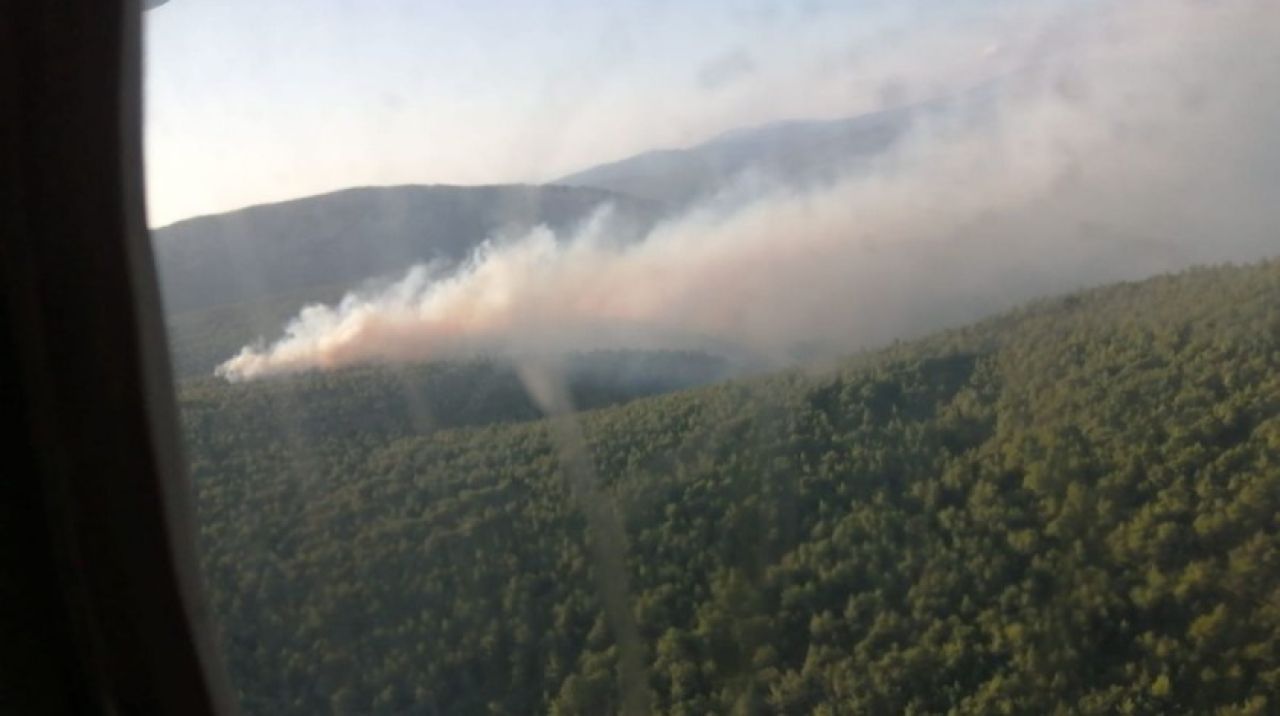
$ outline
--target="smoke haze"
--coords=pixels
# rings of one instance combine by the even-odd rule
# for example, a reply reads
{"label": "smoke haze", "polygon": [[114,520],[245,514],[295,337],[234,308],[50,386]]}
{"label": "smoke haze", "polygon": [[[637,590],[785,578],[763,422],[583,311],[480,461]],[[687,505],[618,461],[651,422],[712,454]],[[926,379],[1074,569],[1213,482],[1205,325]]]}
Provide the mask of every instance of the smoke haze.
{"label": "smoke haze", "polygon": [[782,361],[801,345],[837,352],[876,345],[970,320],[1038,295],[1212,262],[1250,260],[1275,253],[1280,215],[1280,148],[1272,136],[1280,121],[1280,5],[1251,0],[1215,2],[1090,3],[1043,24],[1024,47],[984,47],[983,54],[1017,54],[1014,71],[995,82],[980,100],[956,101],[954,112],[920,113],[907,135],[892,150],[831,184],[800,190],[749,175],[714,200],[661,223],[640,241],[618,243],[607,207],[563,237],[541,228],[519,238],[490,241],[457,271],[418,265],[384,291],[351,294],[336,305],[306,307],[273,343],[247,346],[217,370],[231,380],[370,362],[411,361],[478,353],[519,355],[602,348],[728,346]]}

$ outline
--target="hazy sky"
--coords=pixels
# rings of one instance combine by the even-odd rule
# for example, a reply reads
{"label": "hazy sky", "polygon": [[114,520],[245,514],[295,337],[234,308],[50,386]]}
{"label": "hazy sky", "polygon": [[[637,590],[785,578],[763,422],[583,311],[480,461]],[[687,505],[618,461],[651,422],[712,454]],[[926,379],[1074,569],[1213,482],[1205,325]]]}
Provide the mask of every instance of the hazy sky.
{"label": "hazy sky", "polygon": [[914,1],[542,0],[173,0],[146,15],[148,201],[153,227],[191,216],[352,186],[372,184],[537,182],[647,149],[696,143],[726,129],[783,118],[844,116],[953,91],[1008,70],[1027,55],[1008,48],[1033,44],[1056,2],[1035,3],[1034,13],[1009,0]]}

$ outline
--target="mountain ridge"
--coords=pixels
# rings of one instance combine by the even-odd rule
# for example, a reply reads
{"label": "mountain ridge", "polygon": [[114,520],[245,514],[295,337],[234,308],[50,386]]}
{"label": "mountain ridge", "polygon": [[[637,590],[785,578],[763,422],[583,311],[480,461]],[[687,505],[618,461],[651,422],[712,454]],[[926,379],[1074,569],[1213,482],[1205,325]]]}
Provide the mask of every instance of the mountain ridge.
{"label": "mountain ridge", "polygon": [[865,161],[889,149],[909,129],[912,119],[925,109],[924,105],[881,111],[838,119],[791,119],[727,130],[705,141],[685,147],[655,149],[582,169],[550,181],[550,185],[602,188],[679,207],[710,197],[748,172],[757,172],[774,180],[790,183],[830,181],[855,168],[860,161]]}

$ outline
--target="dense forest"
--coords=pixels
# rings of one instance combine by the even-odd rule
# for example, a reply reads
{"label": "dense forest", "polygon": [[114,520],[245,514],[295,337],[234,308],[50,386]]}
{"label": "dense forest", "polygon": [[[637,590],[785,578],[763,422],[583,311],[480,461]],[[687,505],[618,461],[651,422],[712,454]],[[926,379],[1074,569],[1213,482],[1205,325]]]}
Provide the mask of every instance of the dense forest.
{"label": "dense forest", "polygon": [[616,393],[598,383],[569,385],[587,411],[543,421],[510,374],[494,366],[371,368],[238,385],[193,380],[181,389],[208,593],[240,704],[248,714],[600,714],[634,712],[677,714],[1036,714],[1277,713],[1280,702],[1280,261],[1249,266],[1209,268],[1047,300],[960,330],[850,358],[839,367],[734,380],[630,400],[663,386]]}

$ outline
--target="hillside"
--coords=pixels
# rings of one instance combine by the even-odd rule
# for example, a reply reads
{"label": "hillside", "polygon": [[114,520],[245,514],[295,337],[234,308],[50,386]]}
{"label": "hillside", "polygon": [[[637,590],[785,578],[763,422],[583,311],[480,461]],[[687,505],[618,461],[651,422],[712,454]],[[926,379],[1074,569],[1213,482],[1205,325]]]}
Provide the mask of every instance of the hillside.
{"label": "hillside", "polygon": [[[531,421],[543,416],[513,368],[491,359],[475,359],[469,362],[444,362],[412,365],[368,366],[234,384],[212,377],[187,380],[182,386],[184,419],[193,427],[204,426],[220,432],[234,425],[236,430],[278,437],[283,429],[292,441],[315,442],[351,438],[385,441],[459,427]],[[596,351],[566,356],[561,367],[571,403],[582,411],[626,402],[639,398],[709,384],[737,373],[739,368],[721,357],[689,351]]]}
{"label": "hillside", "polygon": [[310,302],[335,300],[372,279],[400,276],[412,264],[436,261],[448,266],[466,258],[481,241],[496,235],[517,235],[541,224],[560,232],[573,227],[602,205],[613,205],[621,226],[629,226],[636,235],[650,226],[663,209],[656,204],[596,189],[510,185],[469,187],[445,186],[364,187],[187,220],[154,230],[152,240],[178,371],[183,376],[209,373],[215,365],[255,338],[274,336],[285,319]]}
{"label": "hillside", "polygon": [[[386,429],[376,400],[348,412],[314,398],[256,423],[235,406],[254,385],[192,384],[181,394],[202,528],[203,569],[241,705],[248,714],[375,713],[600,714],[620,711],[620,683],[632,709],[672,714],[1059,713],[1275,713],[1280,675],[1280,261],[1251,266],[1209,268],[1047,300],[967,328],[860,356],[822,375],[795,372],[683,391],[580,414],[575,423],[538,421]],[[341,404],[345,376],[309,379]],[[300,428],[315,409],[339,422],[321,433]]]}

